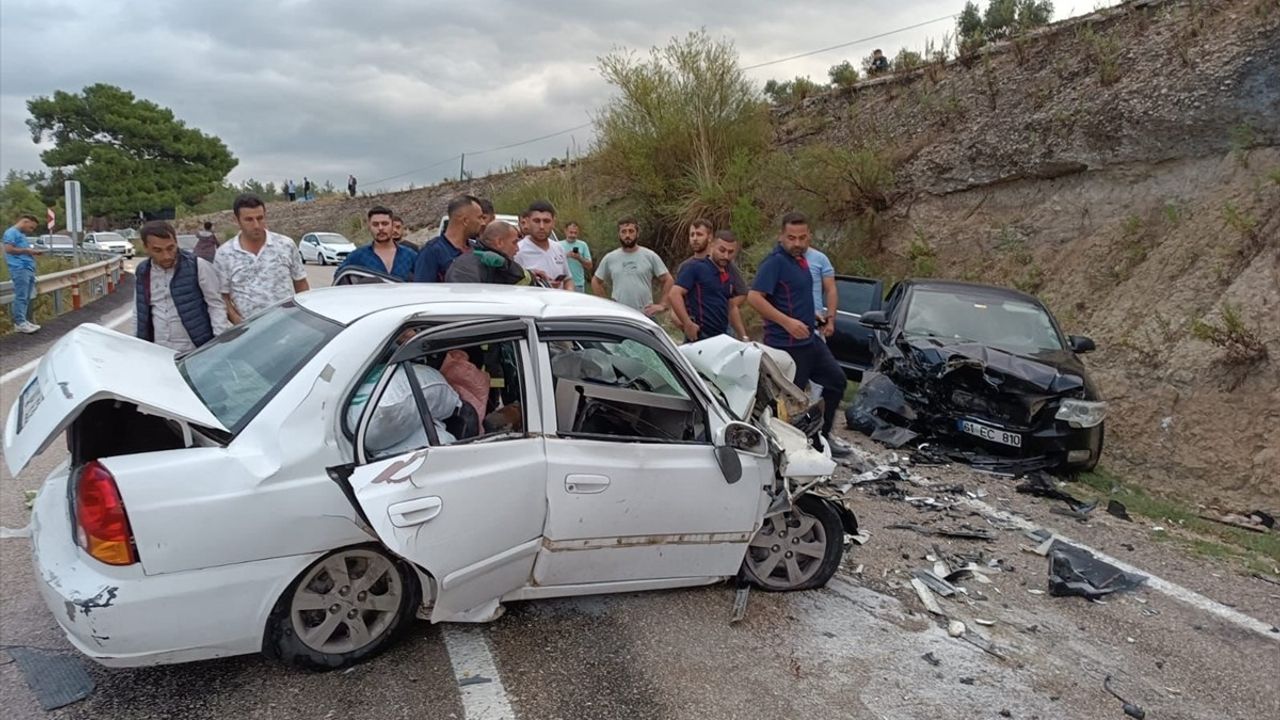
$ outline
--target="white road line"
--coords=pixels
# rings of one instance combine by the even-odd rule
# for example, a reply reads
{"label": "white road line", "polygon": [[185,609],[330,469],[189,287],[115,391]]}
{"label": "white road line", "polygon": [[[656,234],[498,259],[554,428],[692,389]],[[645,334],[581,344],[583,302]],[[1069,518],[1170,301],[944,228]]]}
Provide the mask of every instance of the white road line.
{"label": "white road line", "polygon": [[980,500],[966,498],[964,502],[983,514],[1012,524],[1023,530],[1044,529],[1063,541],[1087,550],[1101,560],[1115,566],[1124,572],[1140,574],[1147,577],[1146,585],[1173,598],[1237,626],[1254,632],[1272,641],[1280,641],[1280,635],[1272,631],[1272,625],[1235,610],[1182,586],[1159,577],[1145,570],[1129,564],[1071,538],[1051,528],[1034,523],[1022,517],[999,510]]}
{"label": "white road line", "polygon": [[[15,379],[24,378],[28,372],[37,366],[41,358],[39,357],[7,372],[0,376],[0,384],[6,383]],[[133,310],[128,310],[103,323],[107,328],[114,328],[130,320],[133,316]]]}
{"label": "white road line", "polygon": [[501,680],[487,640],[481,627],[450,624],[443,624],[441,630],[460,691],[465,720],[515,720],[516,716]]}

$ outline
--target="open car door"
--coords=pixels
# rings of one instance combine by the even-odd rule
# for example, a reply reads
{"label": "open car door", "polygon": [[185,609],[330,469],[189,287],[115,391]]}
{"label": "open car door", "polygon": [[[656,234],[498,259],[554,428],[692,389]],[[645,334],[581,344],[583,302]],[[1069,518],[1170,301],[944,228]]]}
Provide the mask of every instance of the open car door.
{"label": "open car door", "polygon": [[[529,325],[522,319],[479,322],[459,322],[423,331],[399,347],[385,367],[371,371],[377,378],[365,404],[356,431],[356,461],[342,484],[384,546],[431,574],[435,587],[432,621],[484,621],[495,617],[501,596],[528,584],[542,537],[546,511],[545,485],[546,462],[536,387],[526,380],[533,378]],[[489,423],[454,423],[455,417],[441,417],[459,398],[433,378],[444,378],[434,367],[439,357],[459,361],[453,350],[475,359],[494,382],[486,408]],[[387,427],[400,429],[407,420],[419,441],[397,439],[388,447]],[[466,400],[454,412],[474,417]],[[492,418],[510,418],[510,422],[499,428]]]}

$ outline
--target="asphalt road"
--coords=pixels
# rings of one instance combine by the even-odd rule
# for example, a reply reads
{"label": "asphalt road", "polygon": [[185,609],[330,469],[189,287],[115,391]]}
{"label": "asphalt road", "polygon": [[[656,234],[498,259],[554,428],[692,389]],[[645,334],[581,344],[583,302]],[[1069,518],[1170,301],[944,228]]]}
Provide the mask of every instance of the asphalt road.
{"label": "asphalt road", "polygon": [[[1280,634],[1270,638],[1267,625],[1280,621],[1280,589],[1212,568],[1147,539],[1148,529],[1097,517],[1079,526],[1051,513],[1046,503],[1011,494],[1008,480],[947,469],[942,480],[982,492],[984,504],[940,514],[855,489],[855,504],[870,541],[851,548],[841,572],[825,589],[784,595],[753,592],[745,620],[729,625],[734,592],[727,584],[691,590],[512,604],[502,619],[484,626],[418,624],[389,653],[346,672],[322,674],[291,671],[255,657],[133,670],[111,670],[83,661],[97,686],[90,698],[47,714],[40,708],[17,666],[0,655],[0,704],[8,718],[467,718],[698,718],[1080,718],[1123,717],[1119,702],[1101,690],[1105,673],[1153,718],[1280,717]],[[1030,543],[1015,526],[998,530],[992,542],[934,539],[887,526],[897,523],[967,522],[980,525],[1001,510],[1035,525],[1058,529],[1112,553],[1134,546],[1126,559],[1162,581],[1102,604],[1032,592],[1045,587],[1045,559],[1020,549]],[[995,642],[995,654],[947,634],[945,621],[925,612],[905,581],[933,544],[944,553],[977,551],[1004,560],[1005,570],[964,598],[944,601],[949,614],[966,620],[973,635]],[[0,644],[44,649],[75,657],[36,592],[27,539],[0,539]],[[0,373],[8,373],[36,357],[74,322],[128,318],[127,301],[92,307],[30,339],[0,339]],[[0,526],[19,529],[28,523],[23,498],[64,456],[56,444],[18,477],[0,476]],[[0,407],[6,414],[26,372],[0,382]],[[308,266],[313,286],[327,285],[333,269]],[[914,493],[939,494],[926,486]]]}

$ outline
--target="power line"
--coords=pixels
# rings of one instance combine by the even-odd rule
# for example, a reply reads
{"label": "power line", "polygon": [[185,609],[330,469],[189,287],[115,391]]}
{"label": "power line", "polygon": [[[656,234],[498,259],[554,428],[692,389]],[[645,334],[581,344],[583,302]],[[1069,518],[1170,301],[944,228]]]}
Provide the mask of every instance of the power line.
{"label": "power line", "polygon": [[408,175],[415,174],[460,159],[462,155],[458,154],[423,167],[414,169],[400,174],[380,179],[369,183],[369,185],[374,186],[387,181],[404,177]]}
{"label": "power line", "polygon": [[510,144],[477,151],[467,151],[465,154],[469,156],[478,155],[496,151],[509,149],[551,138],[591,126],[591,121],[583,124],[549,134]]}
{"label": "power line", "polygon": [[956,18],[959,14],[952,14],[908,26],[899,28],[874,35],[831,46],[791,56],[743,67],[742,70],[751,70],[823,53],[882,38],[909,30],[915,29],[939,22]]}

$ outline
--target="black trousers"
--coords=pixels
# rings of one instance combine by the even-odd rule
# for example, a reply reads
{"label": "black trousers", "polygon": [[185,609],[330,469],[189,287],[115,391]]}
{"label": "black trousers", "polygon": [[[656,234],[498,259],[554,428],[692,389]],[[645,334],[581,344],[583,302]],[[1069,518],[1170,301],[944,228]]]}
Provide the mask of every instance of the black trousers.
{"label": "black trousers", "polygon": [[781,348],[791,356],[796,365],[795,384],[805,391],[811,380],[821,386],[824,403],[824,416],[823,431],[824,435],[829,434],[833,427],[838,406],[844,395],[847,381],[843,371],[825,341],[815,338],[806,346]]}

